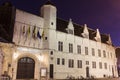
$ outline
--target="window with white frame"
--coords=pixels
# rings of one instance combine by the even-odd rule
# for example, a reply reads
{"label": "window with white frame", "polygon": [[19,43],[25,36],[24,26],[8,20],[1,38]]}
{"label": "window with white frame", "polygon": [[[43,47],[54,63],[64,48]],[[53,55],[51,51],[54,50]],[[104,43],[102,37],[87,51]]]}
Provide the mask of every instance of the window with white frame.
{"label": "window with white frame", "polygon": [[104,49],[103,52],[103,57],[106,57],[106,53]]}
{"label": "window with white frame", "polygon": [[96,49],[92,48],[92,56],[95,56],[95,50]]}
{"label": "window with white frame", "polygon": [[86,65],[89,65],[89,61],[86,61]]}
{"label": "window with white frame", "polygon": [[60,58],[57,58],[57,65],[60,65]]}
{"label": "window with white frame", "polygon": [[107,69],[107,63],[104,63],[104,68]]}
{"label": "window with white frame", "polygon": [[101,51],[102,50],[98,49],[98,56],[101,57]]}
{"label": "window with white frame", "polygon": [[73,53],[73,44],[69,43],[69,53]]}
{"label": "window with white frame", "polygon": [[99,68],[102,69],[102,62],[99,62]]}
{"label": "window with white frame", "polygon": [[77,66],[78,68],[82,68],[82,60],[77,60]]}
{"label": "window with white frame", "polygon": [[112,59],[112,53],[110,53],[111,57]]}
{"label": "window with white frame", "polygon": [[73,30],[72,29],[68,29],[68,33],[71,34],[73,34]]}
{"label": "window with white frame", "polygon": [[65,60],[66,59],[62,58],[62,65],[65,65]]}
{"label": "window with white frame", "polygon": [[73,68],[74,66],[74,60],[73,59],[69,59],[68,62],[68,66],[69,68]]}
{"label": "window with white frame", "polygon": [[63,42],[59,41],[58,44],[58,51],[63,51]]}
{"label": "window with white frame", "polygon": [[92,63],[92,68],[96,68],[96,62],[94,60]]}
{"label": "window with white frame", "polygon": [[77,53],[80,54],[81,54],[81,46],[79,45],[77,45]]}
{"label": "window with white frame", "polygon": [[88,47],[85,47],[85,55],[88,55]]}

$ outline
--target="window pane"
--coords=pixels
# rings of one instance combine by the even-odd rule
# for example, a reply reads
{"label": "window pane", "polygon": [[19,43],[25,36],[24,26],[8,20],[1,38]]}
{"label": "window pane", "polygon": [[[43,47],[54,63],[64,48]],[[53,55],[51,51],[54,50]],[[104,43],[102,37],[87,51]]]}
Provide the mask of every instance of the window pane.
{"label": "window pane", "polygon": [[106,53],[104,49],[103,52],[103,57],[106,57]]}
{"label": "window pane", "polygon": [[57,58],[57,64],[60,65],[60,58]]}
{"label": "window pane", "polygon": [[107,69],[107,63],[104,63],[104,68]]}
{"label": "window pane", "polygon": [[69,59],[68,63],[68,67],[71,68],[75,67],[74,66],[74,60],[70,59]]}
{"label": "window pane", "polygon": [[77,53],[80,54],[81,52],[81,46],[79,45],[77,45]]}
{"label": "window pane", "polygon": [[89,65],[89,61],[86,61],[86,65]]}
{"label": "window pane", "polygon": [[92,68],[96,68],[96,62],[92,62]]}
{"label": "window pane", "polygon": [[69,52],[72,53],[73,53],[73,44],[70,44],[69,42]]}
{"label": "window pane", "polygon": [[63,42],[60,42],[59,40],[58,45],[58,51],[63,51]]}
{"label": "window pane", "polygon": [[99,62],[99,68],[102,69],[102,62]]}
{"label": "window pane", "polygon": [[101,57],[101,51],[102,50],[98,49],[98,56]]}
{"label": "window pane", "polygon": [[82,60],[78,60],[77,63],[78,68],[82,68]]}
{"label": "window pane", "polygon": [[69,29],[69,34],[73,34],[73,30]]}
{"label": "window pane", "polygon": [[65,59],[62,59],[62,65],[65,65]]}
{"label": "window pane", "polygon": [[88,47],[85,47],[85,55],[88,55]]}
{"label": "window pane", "polygon": [[93,47],[92,50],[92,56],[95,56],[95,51]]}

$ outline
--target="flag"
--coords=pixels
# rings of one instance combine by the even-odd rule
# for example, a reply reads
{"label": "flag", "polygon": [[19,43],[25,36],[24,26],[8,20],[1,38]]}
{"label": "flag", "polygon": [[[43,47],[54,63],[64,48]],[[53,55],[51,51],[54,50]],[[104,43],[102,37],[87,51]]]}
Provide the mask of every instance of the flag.
{"label": "flag", "polygon": [[42,33],[42,39],[44,36],[44,29]]}
{"label": "flag", "polygon": [[40,40],[41,38],[41,36],[38,29],[37,36]]}
{"label": "flag", "polygon": [[35,25],[32,33],[33,40],[34,39],[38,38],[37,37],[36,34],[37,36],[36,27]]}
{"label": "flag", "polygon": [[23,26],[22,33],[25,34],[25,26]]}
{"label": "flag", "polygon": [[30,25],[27,31],[27,36],[30,36]]}

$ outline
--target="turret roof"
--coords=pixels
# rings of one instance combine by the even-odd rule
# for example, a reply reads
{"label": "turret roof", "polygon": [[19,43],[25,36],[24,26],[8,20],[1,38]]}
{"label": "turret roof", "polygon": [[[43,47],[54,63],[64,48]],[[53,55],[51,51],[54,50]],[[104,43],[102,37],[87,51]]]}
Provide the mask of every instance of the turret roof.
{"label": "turret roof", "polygon": [[52,0],[48,0],[45,4],[46,5],[51,5],[56,6],[50,1]]}

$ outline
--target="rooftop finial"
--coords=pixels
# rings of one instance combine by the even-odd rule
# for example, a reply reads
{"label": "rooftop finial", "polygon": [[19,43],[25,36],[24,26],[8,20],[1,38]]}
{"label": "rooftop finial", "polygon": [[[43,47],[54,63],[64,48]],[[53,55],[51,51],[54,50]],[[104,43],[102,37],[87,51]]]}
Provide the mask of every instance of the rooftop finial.
{"label": "rooftop finial", "polygon": [[49,0],[44,4],[47,5],[53,5],[54,7],[54,5],[51,0]]}
{"label": "rooftop finial", "polygon": [[72,22],[72,19],[70,17],[69,21]]}

